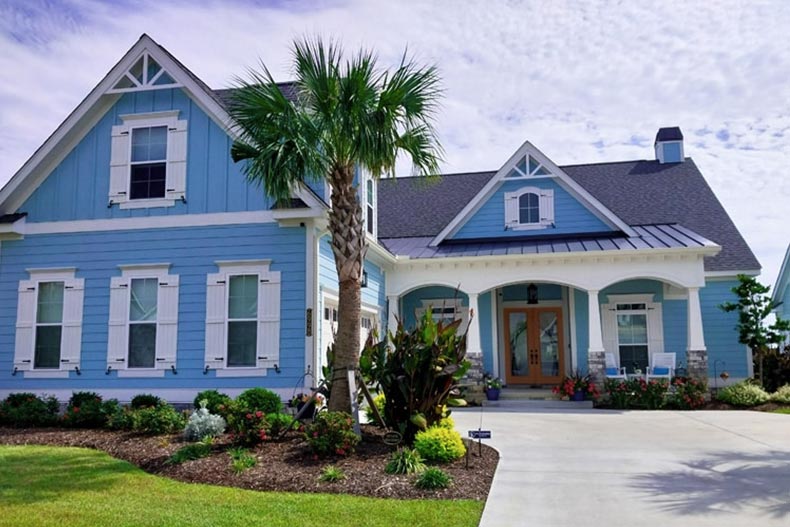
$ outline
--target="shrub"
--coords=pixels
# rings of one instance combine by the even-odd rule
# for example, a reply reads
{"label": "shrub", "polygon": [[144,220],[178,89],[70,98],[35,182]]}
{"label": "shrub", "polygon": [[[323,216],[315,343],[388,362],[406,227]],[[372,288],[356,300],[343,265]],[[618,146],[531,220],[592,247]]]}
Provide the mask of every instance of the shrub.
{"label": "shrub", "polygon": [[377,344],[366,345],[360,357],[360,371],[365,382],[370,385],[378,385],[385,396],[384,421],[402,434],[406,443],[411,443],[416,433],[429,427],[445,417],[444,406],[453,402],[458,392],[458,383],[470,367],[470,363],[466,359],[466,336],[457,333],[461,320],[448,323],[433,320],[429,308],[413,331],[407,331],[400,323],[395,333],[389,332],[385,340]]}
{"label": "shrub", "polygon": [[359,438],[352,430],[352,419],[349,414],[342,412],[321,412],[306,429],[305,436],[309,447],[316,456],[338,455],[343,456],[353,452]]}
{"label": "shrub", "polygon": [[231,458],[231,466],[235,474],[239,474],[248,469],[256,465],[257,459],[244,448],[233,448],[228,451]]}
{"label": "shrub", "polygon": [[[373,400],[374,404],[382,418],[384,420],[386,398],[384,393],[380,393],[375,396]],[[377,426],[380,426],[380,424],[376,419],[374,412],[370,406],[366,406],[364,410],[366,417],[368,423],[371,423]]]}
{"label": "shrub", "polygon": [[775,349],[771,349],[764,352],[759,356],[754,357],[755,370],[758,374],[761,366],[762,368],[762,383],[765,390],[771,392],[777,391],[780,387],[790,384],[790,347],[787,347],[783,350]]}
{"label": "shrub", "polygon": [[266,418],[266,414],[260,410],[249,410],[243,407],[239,406],[238,402],[233,402],[227,410],[227,425],[230,435],[231,440],[238,444],[252,446],[259,444],[268,438],[269,423]]}
{"label": "shrub", "polygon": [[[134,427],[134,412],[131,408],[119,405],[116,400],[115,404],[111,409],[108,404],[107,411],[107,420],[106,427],[111,430],[122,430],[131,431]],[[113,400],[107,402],[110,403],[115,400]]]}
{"label": "shrub", "polygon": [[[107,422],[107,412],[114,410],[114,405],[108,401],[109,405],[104,404],[101,397],[97,393],[91,392],[74,392],[70,399],[63,417],[63,423],[67,426],[79,428],[101,428],[105,426]],[[113,402],[117,405],[117,400]]]}
{"label": "shrub", "polygon": [[227,406],[232,401],[231,397],[216,390],[206,390],[198,393],[193,402],[193,405],[196,410],[202,408],[202,401],[206,401],[206,408],[211,414],[222,415],[223,406]]}
{"label": "shrub", "polygon": [[210,413],[204,400],[202,406],[197,410],[191,414],[184,430],[184,435],[186,439],[192,441],[201,440],[207,437],[212,438],[220,436],[225,430],[226,426],[226,422],[221,416]]}
{"label": "shrub", "polygon": [[56,423],[60,406],[56,398],[52,397],[39,397],[32,393],[16,393],[8,396],[0,405],[0,423],[16,427],[32,427],[49,426]]}
{"label": "shrub", "polygon": [[671,386],[675,389],[668,396],[667,404],[674,408],[682,410],[689,410],[698,408],[704,405],[706,400],[707,387],[705,383],[692,378],[680,377],[674,377],[671,382]]}
{"label": "shrub", "polygon": [[386,474],[404,474],[419,473],[425,470],[425,465],[422,458],[416,449],[404,448],[393,452],[385,468]]}
{"label": "shrub", "polygon": [[185,422],[184,416],[167,403],[163,402],[157,406],[140,408],[132,412],[133,431],[148,435],[159,435],[173,433],[180,431],[184,428]]}
{"label": "shrub", "polygon": [[178,450],[169,458],[169,462],[173,464],[180,464],[191,460],[195,460],[207,457],[212,453],[212,441],[201,441],[201,442],[190,444],[183,447]]}
{"label": "shrub", "polygon": [[623,409],[628,408],[659,409],[663,407],[669,384],[665,379],[653,379],[649,381],[639,378],[630,380],[607,379],[604,384],[604,390],[611,405],[615,408]]}
{"label": "shrub", "polygon": [[770,396],[762,387],[747,380],[724,388],[717,393],[717,400],[737,406],[750,407],[765,403],[769,400]]}
{"label": "shrub", "polygon": [[249,410],[261,410],[264,414],[271,413],[278,413],[282,411],[283,406],[280,397],[275,393],[263,388],[252,388],[243,392],[237,397],[236,402],[244,409]]}
{"label": "shrub", "polygon": [[142,408],[155,407],[159,405],[163,402],[160,398],[154,395],[148,394],[139,394],[132,398],[130,405],[132,409],[136,410]]}
{"label": "shrub", "polygon": [[319,477],[319,481],[330,483],[334,483],[346,479],[346,476],[342,469],[335,466],[330,465],[323,468],[321,475]]}
{"label": "shrub", "polygon": [[781,387],[773,394],[771,396],[771,400],[778,403],[785,404],[790,404],[790,384]]}
{"label": "shrub", "polygon": [[420,489],[433,490],[447,488],[452,482],[452,478],[439,468],[432,467],[427,469],[419,475],[415,482],[415,486]]}
{"label": "shrub", "polygon": [[465,449],[460,434],[454,430],[439,426],[434,426],[418,433],[415,437],[414,442],[414,447],[419,453],[423,459],[432,462],[448,462],[462,457],[465,453]]}
{"label": "shrub", "polygon": [[268,424],[266,431],[269,437],[277,437],[288,428],[294,429],[301,425],[294,421],[293,417],[287,414],[281,413],[270,413],[266,415],[266,420]]}

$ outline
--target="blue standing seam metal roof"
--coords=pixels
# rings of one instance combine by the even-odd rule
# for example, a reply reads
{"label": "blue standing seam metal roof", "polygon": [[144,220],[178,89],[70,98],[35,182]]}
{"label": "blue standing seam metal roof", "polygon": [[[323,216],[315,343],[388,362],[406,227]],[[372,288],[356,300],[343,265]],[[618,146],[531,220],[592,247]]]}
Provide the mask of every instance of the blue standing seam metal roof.
{"label": "blue standing seam metal roof", "polygon": [[418,259],[432,258],[501,256],[506,255],[555,254],[579,252],[622,251],[650,249],[669,249],[715,247],[715,243],[689,229],[677,224],[652,224],[633,226],[637,236],[628,236],[623,233],[601,233],[593,235],[565,236],[551,238],[545,237],[534,237],[518,239],[484,240],[466,240],[441,244],[435,248],[430,246],[433,236],[399,238],[380,239],[381,243],[393,254]]}

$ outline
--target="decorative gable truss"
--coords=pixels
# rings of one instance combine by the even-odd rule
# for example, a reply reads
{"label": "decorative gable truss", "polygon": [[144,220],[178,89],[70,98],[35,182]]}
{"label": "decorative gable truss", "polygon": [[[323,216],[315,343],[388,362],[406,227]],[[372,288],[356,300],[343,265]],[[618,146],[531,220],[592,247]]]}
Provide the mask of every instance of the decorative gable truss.
{"label": "decorative gable truss", "polygon": [[148,90],[176,88],[183,86],[175,81],[171,75],[146,51],[140,57],[120,78],[107,93],[123,93]]}

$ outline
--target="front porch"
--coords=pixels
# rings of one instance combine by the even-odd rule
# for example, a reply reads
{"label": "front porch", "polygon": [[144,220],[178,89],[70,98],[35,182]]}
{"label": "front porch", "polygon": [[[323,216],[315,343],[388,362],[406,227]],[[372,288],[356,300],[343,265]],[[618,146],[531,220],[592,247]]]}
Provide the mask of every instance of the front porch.
{"label": "front porch", "polygon": [[684,366],[690,375],[707,380],[707,362],[699,289],[705,285],[702,255],[639,254],[635,251],[630,254],[588,257],[570,254],[564,256],[535,254],[527,258],[471,259],[464,261],[419,261],[400,266],[387,282],[390,326],[398,319],[408,326],[412,326],[425,309],[431,306],[435,317],[461,318],[467,333],[468,354],[481,356],[485,371],[503,380],[507,386],[548,387],[558,384],[563,376],[575,371],[591,374],[599,380],[605,375],[605,353],[609,352],[629,371],[646,368],[653,353],[676,352],[678,366]]}

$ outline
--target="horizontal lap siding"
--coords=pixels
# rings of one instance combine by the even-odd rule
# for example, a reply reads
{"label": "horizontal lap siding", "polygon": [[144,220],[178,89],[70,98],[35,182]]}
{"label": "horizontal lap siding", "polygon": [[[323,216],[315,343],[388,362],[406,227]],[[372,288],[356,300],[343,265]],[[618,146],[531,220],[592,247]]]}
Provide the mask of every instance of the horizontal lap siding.
{"label": "horizontal lap siding", "polygon": [[[270,208],[272,201],[265,197],[263,191],[245,180],[240,164],[233,163],[230,157],[231,138],[213,121],[212,121],[180,88],[124,94],[53,171],[18,210],[28,214],[27,222],[64,221],[186,214],[265,210]],[[186,204],[177,201],[173,206],[144,209],[121,209],[116,205],[108,209],[110,169],[110,142],[112,125],[123,124],[120,115],[179,109],[179,119],[187,121],[188,150],[187,155]]]}
{"label": "horizontal lap siding", "polygon": [[[305,233],[303,228],[281,228],[273,224],[229,226],[30,236],[18,241],[3,241],[0,256],[0,389],[88,389],[241,388],[255,386],[292,388],[304,372],[305,262]],[[271,270],[282,272],[280,347],[280,375],[270,369],[265,377],[243,378],[216,378],[213,372],[203,376],[206,305],[206,274],[217,272],[216,260],[271,259]],[[116,374],[106,375],[110,278],[121,274],[118,264],[151,263],[171,263],[170,273],[180,276],[178,334],[177,375],[167,372],[165,378],[117,378]],[[77,267],[76,276],[85,279],[85,289],[82,339],[81,376],[71,373],[69,379],[23,379],[21,375],[11,377],[13,358],[18,282],[28,278],[26,268]]]}
{"label": "horizontal lap siding", "polygon": [[717,306],[727,301],[736,302],[738,297],[730,290],[738,285],[737,279],[723,281],[707,281],[705,287],[700,290],[700,299],[702,310],[705,342],[708,353],[709,374],[713,375],[714,361],[719,360],[724,361],[726,365],[718,364],[716,368],[718,373],[725,369],[733,377],[746,377],[749,373],[748,357],[745,345],[739,343],[737,330],[738,316],[737,312],[726,313]]}
{"label": "horizontal lap siding", "polygon": [[[544,236],[550,234],[567,234],[612,231],[609,227],[554,181],[549,179],[539,179],[532,181],[506,181],[488,200],[463,226],[452,238],[457,239],[524,237],[531,236]],[[555,227],[531,230],[505,230],[504,193],[518,190],[523,187],[535,187],[554,190]]]}

